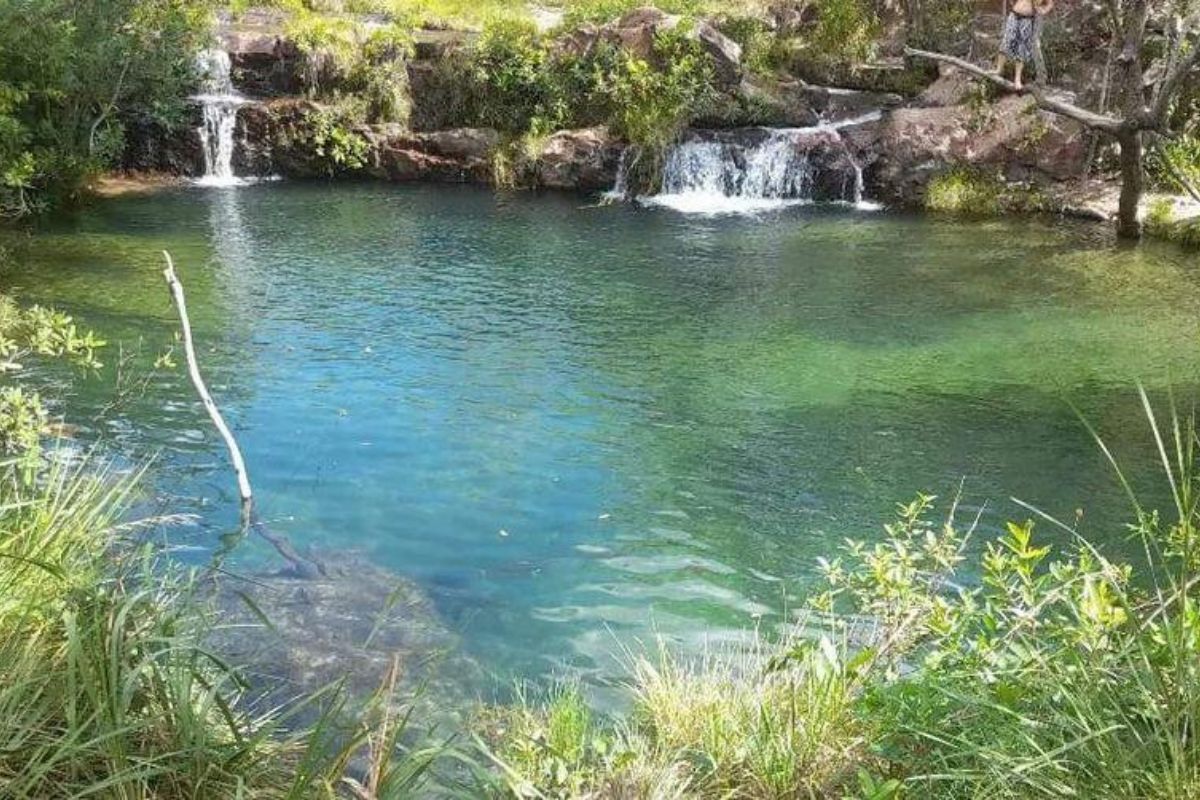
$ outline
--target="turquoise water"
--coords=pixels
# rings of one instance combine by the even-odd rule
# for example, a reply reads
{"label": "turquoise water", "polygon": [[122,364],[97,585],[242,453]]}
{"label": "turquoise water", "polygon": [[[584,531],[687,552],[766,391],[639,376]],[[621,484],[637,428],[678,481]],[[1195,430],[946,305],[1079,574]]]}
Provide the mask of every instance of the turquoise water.
{"label": "turquoise water", "polygon": [[[175,320],[161,281],[159,249],[171,249],[186,287],[209,381],[241,440],[263,515],[300,545],[358,552],[421,583],[469,650],[501,681],[573,670],[600,681],[620,672],[611,655],[617,644],[662,634],[688,646],[776,623],[814,574],[813,562],[846,536],[875,537],[896,503],[925,490],[949,498],[962,486],[964,514],[982,509],[985,531],[1027,514],[1013,496],[1080,526],[1081,533],[1121,551],[1128,511],[1110,471],[1071,406],[1093,421],[1153,498],[1153,457],[1134,386],[1189,402],[1200,364],[1200,275],[1194,258],[1164,246],[1121,252],[1097,229],[1039,223],[963,223],[839,209],[795,208],[753,217],[705,217],[619,206],[596,207],[571,195],[499,194],[472,188],[279,184],[218,191],[193,189],[105,202],[18,245],[25,266],[4,276],[5,289],[68,309],[131,354],[118,379],[114,346],[105,372],[75,384],[60,413],[134,460],[156,456],[147,506],[199,514],[200,524],[170,534],[195,559],[212,552],[236,521],[234,486],[222,452],[180,370],[154,374],[143,390],[135,379],[172,340]],[[247,568],[273,563],[259,542],[247,541],[235,558]]]}

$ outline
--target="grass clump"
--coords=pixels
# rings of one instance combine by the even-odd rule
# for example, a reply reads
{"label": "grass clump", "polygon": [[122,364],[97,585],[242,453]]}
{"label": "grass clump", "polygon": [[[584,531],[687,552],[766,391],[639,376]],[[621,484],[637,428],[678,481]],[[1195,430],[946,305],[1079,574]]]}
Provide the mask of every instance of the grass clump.
{"label": "grass clump", "polygon": [[1200,217],[1183,220],[1176,220],[1174,200],[1166,198],[1159,198],[1151,201],[1144,220],[1145,230],[1151,236],[1175,242],[1189,248],[1200,248]]}
{"label": "grass clump", "polygon": [[696,662],[681,661],[662,646],[655,655],[630,655],[632,712],[621,725],[598,718],[589,710],[578,688],[557,689],[541,706],[531,705],[524,694],[516,706],[489,710],[483,717],[488,748],[503,777],[495,794],[520,797],[772,797],[823,796],[826,791],[845,782],[860,760],[864,729],[852,715],[850,670],[842,645],[826,638],[819,646],[797,651],[787,671],[778,668],[776,647],[714,653]]}
{"label": "grass clump", "polygon": [[1002,208],[1000,200],[1004,188],[1002,180],[970,169],[954,169],[934,177],[929,183],[925,197],[925,208],[931,211],[981,217],[998,215]]}

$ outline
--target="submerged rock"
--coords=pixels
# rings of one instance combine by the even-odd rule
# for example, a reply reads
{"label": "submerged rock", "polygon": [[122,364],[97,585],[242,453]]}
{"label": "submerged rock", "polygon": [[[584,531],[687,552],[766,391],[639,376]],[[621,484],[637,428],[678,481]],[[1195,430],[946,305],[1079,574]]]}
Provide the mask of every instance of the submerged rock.
{"label": "submerged rock", "polygon": [[315,579],[299,579],[278,574],[253,574],[244,578],[220,577],[212,598],[221,624],[211,635],[210,645],[230,662],[238,666],[265,707],[277,705],[343,681],[351,697],[366,698],[379,687],[396,659],[400,665],[400,693],[411,695],[421,686],[424,692],[416,699],[420,705],[445,712],[468,705],[472,687],[479,685],[481,671],[475,663],[462,654],[458,637],[445,627],[427,596],[413,583],[356,558],[320,556],[328,574]]}

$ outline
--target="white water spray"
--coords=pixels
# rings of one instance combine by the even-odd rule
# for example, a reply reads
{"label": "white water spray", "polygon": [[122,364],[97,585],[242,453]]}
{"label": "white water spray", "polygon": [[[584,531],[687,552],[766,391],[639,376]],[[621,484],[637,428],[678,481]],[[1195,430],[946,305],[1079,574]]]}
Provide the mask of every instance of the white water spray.
{"label": "white water spray", "polygon": [[243,183],[235,174],[232,165],[234,150],[234,136],[238,111],[248,101],[233,87],[229,54],[218,48],[201,52],[197,59],[197,68],[201,75],[201,92],[191,99],[200,104],[202,111],[202,124],[199,131],[205,163],[205,174],[196,183],[212,186],[231,186]]}
{"label": "white water spray", "polygon": [[[638,200],[646,204],[662,206],[685,212],[709,214],[748,213],[820,201],[847,203],[862,209],[873,209],[879,206],[864,200],[864,179],[861,165],[840,132],[845,128],[876,121],[883,115],[877,110],[856,117],[803,128],[746,129],[736,132],[694,131],[668,151],[663,167],[661,192]],[[615,186],[608,196],[622,198],[628,193],[627,159],[623,154]]]}

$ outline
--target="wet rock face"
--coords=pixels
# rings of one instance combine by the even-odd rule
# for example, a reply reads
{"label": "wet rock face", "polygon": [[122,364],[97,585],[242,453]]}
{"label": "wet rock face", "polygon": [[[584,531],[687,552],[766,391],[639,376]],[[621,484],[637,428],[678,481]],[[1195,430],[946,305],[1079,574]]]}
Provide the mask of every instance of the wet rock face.
{"label": "wet rock face", "polygon": [[535,185],[549,188],[595,190],[610,188],[615,182],[623,146],[611,136],[604,127],[570,131],[560,131],[550,137],[540,151],[533,167]]}
{"label": "wet rock face", "polygon": [[161,172],[185,176],[196,176],[204,173],[204,158],[199,132],[200,121],[198,109],[193,109],[188,119],[178,127],[170,128],[156,121],[135,119],[126,122],[125,146],[121,159],[121,169],[137,172]]}
{"label": "wet rock face", "polygon": [[223,44],[231,58],[233,83],[238,90],[249,95],[261,97],[283,96],[299,93],[303,87],[300,75],[302,60],[296,46],[281,36],[270,33],[243,32],[230,34],[223,38]]}
{"label": "wet rock face", "polygon": [[487,182],[491,171],[491,154],[500,141],[496,130],[464,128],[422,133],[412,133],[396,126],[373,126],[362,130],[371,145],[366,171],[373,176],[394,181]]}

